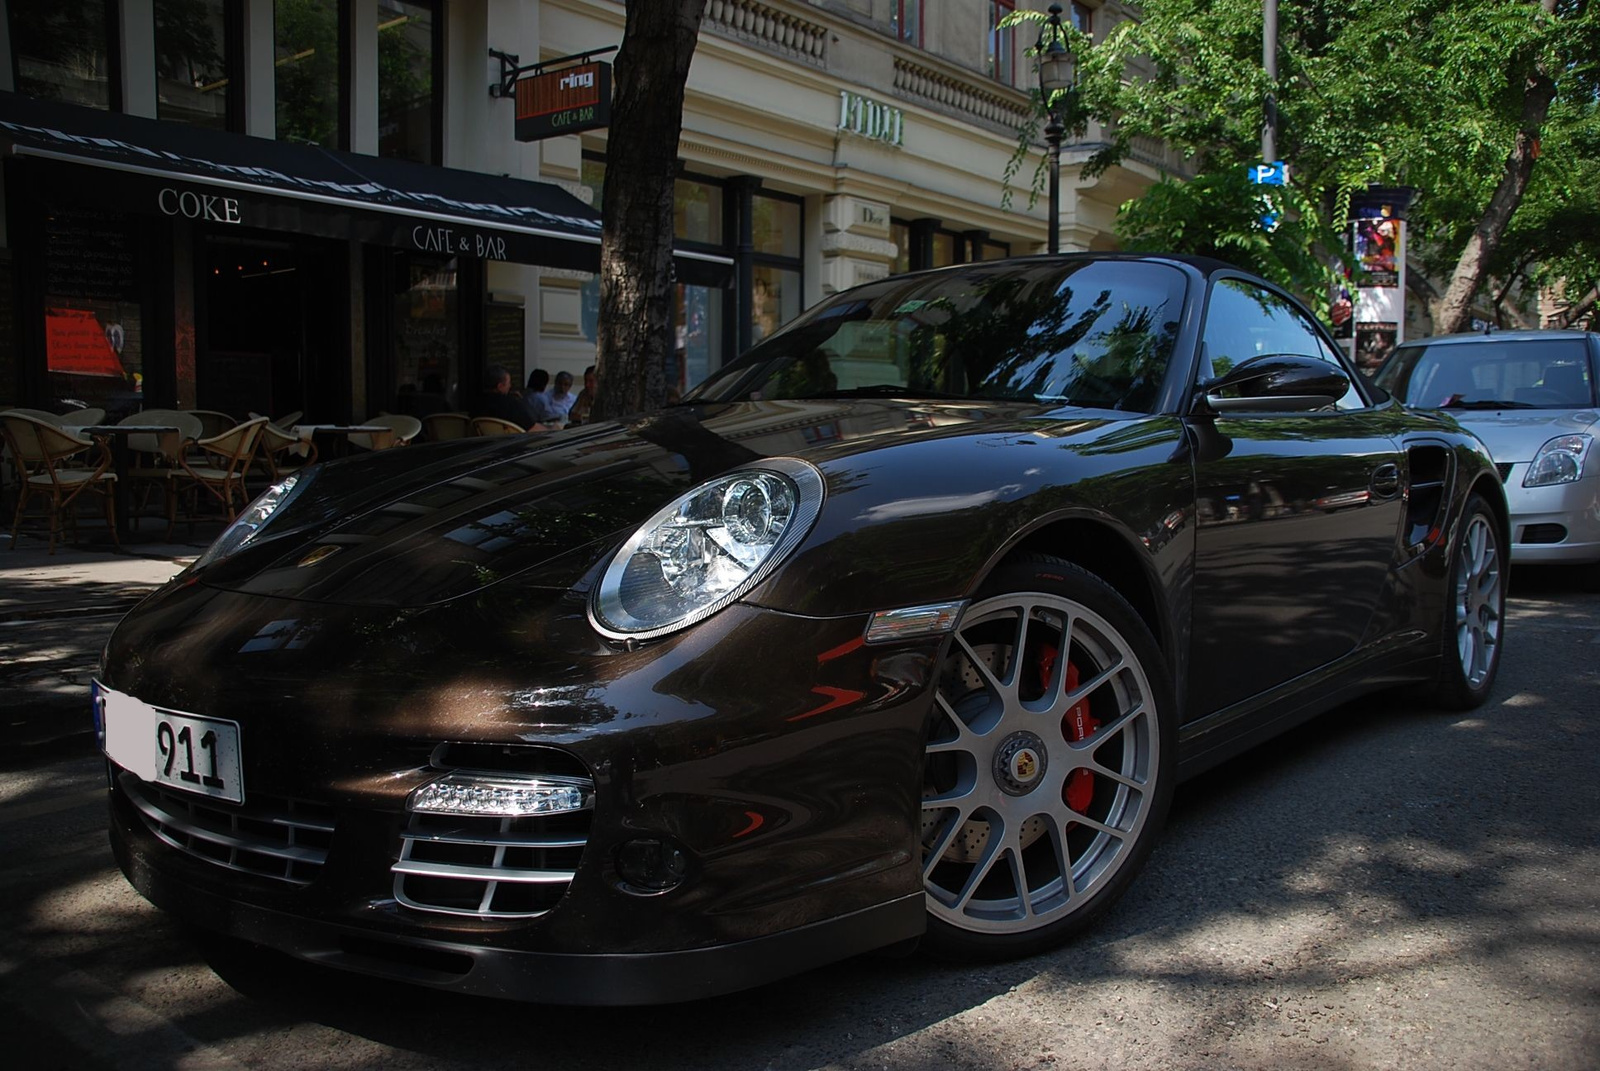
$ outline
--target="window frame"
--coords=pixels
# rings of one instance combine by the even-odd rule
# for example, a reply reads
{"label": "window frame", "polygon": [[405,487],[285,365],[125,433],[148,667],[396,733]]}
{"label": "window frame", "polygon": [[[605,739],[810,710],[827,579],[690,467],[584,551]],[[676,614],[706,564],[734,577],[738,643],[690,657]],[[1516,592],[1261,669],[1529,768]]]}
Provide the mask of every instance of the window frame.
{"label": "window frame", "polygon": [[[917,48],[923,48],[923,25],[924,9],[923,0],[891,0],[890,25],[895,37],[902,42]],[[915,13],[909,21],[906,16],[908,10]]]}
{"label": "window frame", "polygon": [[[120,114],[124,111],[121,4],[115,0],[101,0],[104,10],[103,19],[106,55],[107,98],[103,111]],[[17,73],[20,69],[17,36],[14,25],[15,16],[8,3],[4,12],[12,75],[12,91],[26,96],[17,84]],[[97,104],[74,105],[102,110]],[[48,99],[33,97],[29,99]]]}
{"label": "window frame", "polygon": [[[1016,11],[1016,0],[988,0],[989,18],[986,34],[986,64],[989,76],[1004,85],[1015,87],[1017,83],[1016,27],[1001,28],[1000,24],[1003,19]],[[1002,57],[1002,44],[1005,53]]]}
{"label": "window frame", "polygon": [[[433,167],[444,163],[444,121],[445,117],[444,82],[446,75],[445,55],[447,10],[444,0],[405,0],[412,5],[428,7],[431,13],[430,40],[431,53],[430,116],[430,160],[426,162]],[[380,83],[378,97],[381,106],[382,89]],[[380,110],[379,125],[381,130],[382,115]],[[379,155],[382,155],[380,135]]]}
{"label": "window frame", "polygon": [[[247,60],[245,45],[244,9],[239,3],[223,2],[222,44],[223,70],[228,84],[223,113],[223,131],[227,133],[244,133],[246,120],[246,81],[243,71]],[[156,116],[161,121],[191,124],[180,118],[162,114],[160,94],[160,75],[157,71]],[[156,42],[152,39],[153,61]]]}

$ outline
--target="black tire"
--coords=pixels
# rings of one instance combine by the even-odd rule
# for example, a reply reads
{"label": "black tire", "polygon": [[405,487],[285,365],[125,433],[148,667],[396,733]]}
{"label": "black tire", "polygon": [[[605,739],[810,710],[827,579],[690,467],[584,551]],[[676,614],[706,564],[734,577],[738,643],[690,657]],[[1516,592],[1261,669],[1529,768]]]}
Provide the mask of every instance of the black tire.
{"label": "black tire", "polygon": [[1503,646],[1506,585],[1509,575],[1506,548],[1497,516],[1482,497],[1475,493],[1469,496],[1451,545],[1449,575],[1440,640],[1439,669],[1428,700],[1442,710],[1459,711],[1475,709],[1487,699],[1498,673]]}
{"label": "black tire", "polygon": [[1029,955],[1057,946],[1094,922],[1120,897],[1146,862],[1166,818],[1176,777],[1177,711],[1166,663],[1143,620],[1117,591],[1089,571],[1056,559],[1031,556],[1004,564],[990,577],[963,617],[941,669],[927,737],[923,792],[922,855],[929,916],[924,948],[948,958],[993,960]]}

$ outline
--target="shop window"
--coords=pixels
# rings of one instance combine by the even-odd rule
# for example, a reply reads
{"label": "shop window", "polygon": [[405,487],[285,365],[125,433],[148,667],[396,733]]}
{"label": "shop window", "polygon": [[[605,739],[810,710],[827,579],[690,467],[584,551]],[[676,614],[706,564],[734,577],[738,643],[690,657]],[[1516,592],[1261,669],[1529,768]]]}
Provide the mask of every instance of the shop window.
{"label": "shop window", "polygon": [[720,186],[709,182],[681,179],[675,181],[674,198],[674,233],[676,238],[684,241],[718,245],[722,244],[723,192]]}
{"label": "shop window", "polygon": [[441,162],[441,143],[439,118],[442,21],[435,3],[400,0],[378,0],[379,123],[379,155],[432,164]]}
{"label": "shop window", "polygon": [[158,118],[226,131],[230,126],[231,71],[237,62],[229,43],[233,40],[232,22],[240,9],[221,0],[154,0],[155,61],[157,80]]}
{"label": "shop window", "polygon": [[780,327],[796,317],[802,311],[801,296],[801,273],[797,270],[759,265],[753,269],[753,290],[751,307],[753,324],[752,339],[757,342],[769,336]]}
{"label": "shop window", "polygon": [[922,0],[892,0],[891,17],[891,24],[896,36],[901,40],[920,48],[922,41]]}
{"label": "shop window", "polygon": [[1006,244],[984,240],[975,245],[975,259],[985,261],[1004,259],[1010,256],[1010,246]]}
{"label": "shop window", "polygon": [[137,238],[126,219],[113,214],[54,207],[47,209],[44,230],[44,334],[49,397],[56,403],[74,402],[106,409],[109,415],[121,415],[141,408],[144,366],[144,342]]}
{"label": "shop window", "polygon": [[987,69],[993,78],[1008,85],[1015,85],[1016,75],[1015,50],[1015,28],[1001,25],[1003,20],[1015,11],[1015,0],[989,0],[989,18],[987,36]]}
{"label": "shop window", "polygon": [[[460,352],[457,267],[456,259],[409,252],[400,254],[392,322],[395,376],[400,411],[422,413],[447,411],[467,402],[474,391],[460,391]],[[513,373],[520,374],[520,363]]]}
{"label": "shop window", "polygon": [[601,210],[606,165],[604,160],[597,157],[585,156],[581,162],[580,183],[589,190],[592,196],[590,206],[597,212]]}
{"label": "shop window", "polygon": [[801,255],[801,207],[800,202],[757,194],[753,199],[753,249],[758,254],[797,258]]}
{"label": "shop window", "polygon": [[891,268],[891,274],[899,274],[912,270],[913,263],[912,234],[910,224],[896,220],[891,223],[890,238],[897,249]]}
{"label": "shop window", "polygon": [[678,285],[675,289],[674,327],[676,340],[674,366],[668,369],[668,385],[680,394],[697,385],[722,364],[724,292],[718,288]]}
{"label": "shop window", "polygon": [[274,0],[275,44],[276,137],[280,140],[313,144],[329,148],[343,148],[349,143],[345,126],[344,63],[342,57],[348,46],[342,0]]}
{"label": "shop window", "polygon": [[9,0],[8,9],[16,88],[19,93],[36,98],[110,110],[120,107],[120,74],[114,42],[115,15],[112,0],[80,0],[76,3],[64,3],[60,0]]}
{"label": "shop window", "polygon": [[924,266],[932,268],[943,267],[960,262],[958,236],[949,232],[940,231],[933,234],[931,247],[932,253],[931,263]]}

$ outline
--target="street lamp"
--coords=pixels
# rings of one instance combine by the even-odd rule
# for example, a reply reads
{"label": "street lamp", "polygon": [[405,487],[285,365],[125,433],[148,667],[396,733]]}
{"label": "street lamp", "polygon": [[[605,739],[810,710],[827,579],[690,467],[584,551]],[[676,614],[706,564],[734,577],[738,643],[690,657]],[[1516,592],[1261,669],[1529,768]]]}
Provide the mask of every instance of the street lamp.
{"label": "street lamp", "polygon": [[1065,128],[1061,110],[1071,105],[1071,95],[1075,89],[1076,74],[1074,58],[1066,43],[1066,33],[1061,20],[1062,7],[1058,4],[1051,4],[1036,46],[1040,89],[1048,111],[1048,119],[1044,132],[1050,153],[1049,174],[1049,218],[1048,253],[1059,253],[1059,227],[1060,148]]}

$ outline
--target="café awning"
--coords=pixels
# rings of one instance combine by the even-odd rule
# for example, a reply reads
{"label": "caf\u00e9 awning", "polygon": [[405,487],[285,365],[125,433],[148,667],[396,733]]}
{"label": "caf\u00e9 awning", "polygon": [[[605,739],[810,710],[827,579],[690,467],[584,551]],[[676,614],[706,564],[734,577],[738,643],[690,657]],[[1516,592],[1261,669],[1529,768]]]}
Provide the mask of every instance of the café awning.
{"label": "caf\u00e9 awning", "polygon": [[[401,248],[588,271],[599,270],[600,218],[594,210],[558,185],[218,132],[188,125],[56,104],[0,91],[0,139],[15,158],[96,170],[102,181],[66,173],[64,193],[92,196],[94,206],[186,218],[219,227],[245,226],[349,238]],[[674,255],[680,280],[724,286],[732,260],[719,254],[680,250]]]}

